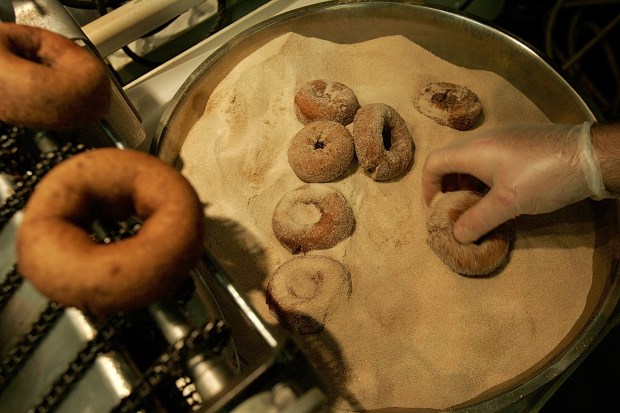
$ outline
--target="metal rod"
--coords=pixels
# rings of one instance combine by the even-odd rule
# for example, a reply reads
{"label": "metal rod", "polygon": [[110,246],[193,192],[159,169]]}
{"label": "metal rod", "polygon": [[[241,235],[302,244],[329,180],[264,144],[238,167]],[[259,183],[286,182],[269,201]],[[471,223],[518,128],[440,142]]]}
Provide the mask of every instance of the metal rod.
{"label": "metal rod", "polygon": [[142,36],[181,14],[196,5],[205,1],[203,0],[133,0],[86,25],[82,29],[87,36],[96,47],[100,54],[105,57],[125,46]]}
{"label": "metal rod", "polygon": [[593,38],[582,48],[576,53],[563,65],[563,69],[566,70],[579,60],[586,53],[600,41],[620,22],[620,15],[618,15],[606,26]]}
{"label": "metal rod", "polygon": [[[231,366],[227,363],[225,359],[219,355],[214,355],[194,354],[186,361],[186,365],[188,372],[194,383],[198,392],[205,401],[217,396],[225,389],[234,378],[235,374]],[[192,327],[190,323],[176,305],[166,301],[163,301],[149,305],[148,309],[167,341],[172,345],[185,337],[192,331]]]}

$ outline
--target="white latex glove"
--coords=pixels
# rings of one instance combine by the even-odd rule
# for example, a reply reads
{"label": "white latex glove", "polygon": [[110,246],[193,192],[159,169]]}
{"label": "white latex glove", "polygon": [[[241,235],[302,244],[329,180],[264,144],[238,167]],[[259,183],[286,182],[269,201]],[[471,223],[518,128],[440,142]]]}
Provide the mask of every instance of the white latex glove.
{"label": "white latex glove", "polygon": [[592,146],[590,133],[591,123],[586,122],[580,125],[538,124],[502,127],[471,135],[447,147],[431,152],[426,159],[422,174],[423,194],[427,205],[442,188],[442,179],[445,174],[459,173],[473,175],[491,188],[484,198],[464,213],[455,224],[454,233],[456,239],[463,243],[474,241],[501,224],[519,215],[547,213],[589,197],[600,199],[611,196],[605,189],[598,159]]}

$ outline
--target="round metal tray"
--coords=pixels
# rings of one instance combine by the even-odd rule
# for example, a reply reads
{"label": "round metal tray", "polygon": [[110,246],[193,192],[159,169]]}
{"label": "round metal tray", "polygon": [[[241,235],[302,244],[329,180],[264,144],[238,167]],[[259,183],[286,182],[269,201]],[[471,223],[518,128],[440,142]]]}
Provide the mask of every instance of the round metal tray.
{"label": "round metal tray", "polygon": [[[339,43],[355,43],[387,35],[403,35],[445,60],[467,68],[488,70],[501,75],[531,100],[555,123],[575,123],[600,120],[598,113],[576,87],[536,51],[521,41],[500,30],[462,14],[436,7],[381,1],[343,2],[322,3],[279,15],[257,25],[235,37],[206,59],[188,78],[174,97],[163,117],[154,138],[152,151],[167,162],[175,164],[184,140],[192,126],[201,116],[212,91],[240,61],[274,38],[290,31]],[[593,203],[595,213],[596,245],[594,252],[594,278],[585,312],[564,341],[548,356],[523,374],[453,409],[471,411],[497,411],[523,402],[551,386],[551,382],[584,354],[605,328],[618,302],[620,294],[620,286],[617,279],[617,260],[614,240],[618,232],[618,205],[615,200]]]}

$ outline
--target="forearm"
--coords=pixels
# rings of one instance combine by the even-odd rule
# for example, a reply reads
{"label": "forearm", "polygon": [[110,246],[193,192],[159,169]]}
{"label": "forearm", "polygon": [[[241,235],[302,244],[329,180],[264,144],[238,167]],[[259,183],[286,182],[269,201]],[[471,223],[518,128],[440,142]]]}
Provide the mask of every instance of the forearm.
{"label": "forearm", "polygon": [[620,194],[620,123],[603,123],[593,125],[591,131],[592,143],[599,161],[604,184],[606,190],[616,195]]}

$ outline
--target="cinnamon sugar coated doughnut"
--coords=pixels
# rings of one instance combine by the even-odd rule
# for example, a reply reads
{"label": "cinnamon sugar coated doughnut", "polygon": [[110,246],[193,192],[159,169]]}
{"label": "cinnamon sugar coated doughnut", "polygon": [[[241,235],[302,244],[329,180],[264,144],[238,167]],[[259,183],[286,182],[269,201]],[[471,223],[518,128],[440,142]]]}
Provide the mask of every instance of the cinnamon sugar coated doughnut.
{"label": "cinnamon sugar coated doughnut", "polygon": [[11,23],[1,23],[0,28],[0,88],[2,95],[0,102],[0,121],[31,127],[56,130],[79,127],[100,119],[106,112],[110,103],[110,81],[105,66],[90,52],[65,37],[44,29]]}
{"label": "cinnamon sugar coated doughnut", "polygon": [[413,158],[415,147],[412,137],[404,120],[396,110],[387,104],[375,103],[362,106],[356,114],[353,125],[353,136],[355,149],[359,163],[366,173],[375,181],[382,181],[395,178],[404,173]]}
{"label": "cinnamon sugar coated doughnut", "polygon": [[418,92],[414,99],[414,104],[417,110],[422,114],[432,119],[439,124],[463,131],[473,128],[483,112],[481,103],[477,95],[465,86],[444,82],[437,82],[429,84]]}
{"label": "cinnamon sugar coated doughnut", "polygon": [[[24,210],[24,218],[17,236],[18,269],[40,292],[56,302],[100,314],[142,307],[171,293],[186,277],[202,251],[203,217],[201,206],[193,189],[185,178],[173,168],[153,156],[137,151],[107,148],[92,150],[73,156],[52,169],[36,187]],[[98,220],[121,220],[134,215],[143,221],[140,229],[134,236],[109,244],[96,243],[90,236],[92,223]]]}
{"label": "cinnamon sugar coated doughnut", "polygon": [[454,192],[439,193],[430,204],[430,212],[427,222],[428,237],[427,242],[436,255],[450,268],[457,273],[467,276],[482,276],[491,274],[502,266],[507,258],[511,241],[511,234],[508,226],[504,225],[492,231],[476,242],[464,244],[457,241],[453,234],[454,223],[463,213],[482,198],[481,194],[470,191],[456,191]]}
{"label": "cinnamon sugar coated doughnut", "polygon": [[307,125],[296,134],[291,141],[287,154],[289,163],[294,172],[302,181],[312,183],[322,183],[332,181],[345,173],[353,160],[355,152],[352,136],[344,126],[336,122],[330,121],[316,121]]}
{"label": "cinnamon sugar coated doughnut", "polygon": [[329,249],[348,237],[352,234],[355,226],[355,219],[350,205],[341,193],[327,185],[317,184],[306,184],[284,195],[276,206],[272,218],[272,228],[275,236],[282,245],[293,254],[304,253],[313,250]]}
{"label": "cinnamon sugar coated doughnut", "polygon": [[270,310],[278,319],[281,324],[301,334],[313,334],[323,331],[327,318],[342,303],[347,301],[352,292],[352,283],[350,274],[346,267],[339,262],[331,258],[320,256],[303,256],[294,258],[280,265],[269,280],[266,291],[266,301]]}
{"label": "cinnamon sugar coated doughnut", "polygon": [[296,114],[299,120],[305,124],[319,120],[330,120],[341,124],[346,125],[352,122],[356,112],[359,108],[359,103],[356,95],[350,88],[342,83],[318,79],[303,84],[297,91],[294,98],[294,105]]}

